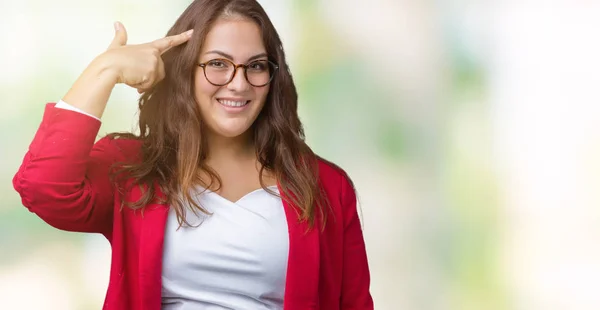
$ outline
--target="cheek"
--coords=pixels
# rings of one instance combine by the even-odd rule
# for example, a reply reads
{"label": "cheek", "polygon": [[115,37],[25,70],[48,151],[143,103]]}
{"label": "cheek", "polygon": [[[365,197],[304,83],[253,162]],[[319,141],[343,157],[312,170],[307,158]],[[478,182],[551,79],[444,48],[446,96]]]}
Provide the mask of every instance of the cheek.
{"label": "cheek", "polygon": [[261,106],[264,105],[265,102],[269,92],[269,86],[265,87],[256,89],[256,98],[260,98],[261,104],[262,102]]}
{"label": "cheek", "polygon": [[208,104],[216,92],[220,88],[211,84],[207,81],[203,75],[197,75],[194,87],[195,94],[196,98],[200,104]]}

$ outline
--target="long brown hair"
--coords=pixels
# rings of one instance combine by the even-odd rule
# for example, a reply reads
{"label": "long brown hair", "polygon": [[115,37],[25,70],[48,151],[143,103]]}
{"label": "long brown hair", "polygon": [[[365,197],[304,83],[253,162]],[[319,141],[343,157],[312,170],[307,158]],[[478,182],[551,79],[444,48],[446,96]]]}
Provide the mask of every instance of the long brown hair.
{"label": "long brown hair", "polygon": [[[260,176],[261,187],[272,193],[265,185],[262,177],[265,169],[275,176],[288,202],[296,206],[299,220],[308,221],[311,228],[317,219],[325,225],[326,214],[322,205],[327,203],[318,181],[318,159],[305,142],[303,128],[297,113],[297,93],[279,36],[263,8],[254,0],[197,0],[192,2],[166,34],[175,35],[194,28],[193,37],[185,44],[171,49],[163,55],[166,77],[150,90],[142,94],[139,100],[139,135],[128,133],[114,133],[109,135],[115,137],[141,140],[141,161],[134,163],[121,163],[113,176],[127,177],[129,185],[135,184],[143,187],[144,193],[139,201],[125,203],[131,209],[140,209],[158,199],[156,184],[166,196],[162,202],[168,202],[176,212],[179,224],[189,224],[185,218],[186,210],[209,213],[192,199],[190,192],[196,185],[204,183],[200,178],[200,172],[206,173],[210,179],[209,186],[216,184],[220,188],[221,182],[219,175],[204,162],[208,152],[205,138],[202,133],[202,118],[193,90],[197,58],[207,33],[218,18],[237,17],[247,18],[257,23],[262,32],[263,42],[270,60],[279,65],[264,106],[252,127],[257,159],[261,165]],[[126,189],[119,187],[121,193]]]}

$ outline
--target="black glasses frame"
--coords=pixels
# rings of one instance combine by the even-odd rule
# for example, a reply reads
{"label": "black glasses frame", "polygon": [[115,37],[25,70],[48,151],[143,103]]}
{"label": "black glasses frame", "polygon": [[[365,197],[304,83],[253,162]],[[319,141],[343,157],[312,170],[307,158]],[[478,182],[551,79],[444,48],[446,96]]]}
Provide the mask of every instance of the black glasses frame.
{"label": "black glasses frame", "polygon": [[[236,64],[228,59],[219,58],[215,58],[202,63],[196,64],[203,69],[204,75],[208,82],[216,86],[223,86],[229,84],[235,77],[239,68],[243,68],[245,80],[251,85],[255,87],[263,87],[267,85],[272,81],[275,76],[275,74],[279,68],[277,64],[269,60],[256,60],[246,64]],[[226,82],[222,84],[218,84],[213,82],[207,77],[206,70],[206,65],[213,61],[222,61],[226,62],[230,64],[234,67],[234,70],[230,77]],[[250,82],[248,78],[247,71],[250,66],[256,62],[260,61],[266,61],[272,65],[274,69],[268,81],[261,85],[256,85]]]}

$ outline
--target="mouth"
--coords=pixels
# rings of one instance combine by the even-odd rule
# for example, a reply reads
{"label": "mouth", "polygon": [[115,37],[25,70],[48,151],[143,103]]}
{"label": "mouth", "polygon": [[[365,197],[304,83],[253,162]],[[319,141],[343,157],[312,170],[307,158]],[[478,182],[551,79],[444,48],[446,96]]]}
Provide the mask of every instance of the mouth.
{"label": "mouth", "polygon": [[246,106],[250,103],[251,100],[229,99],[219,99],[218,97],[217,101],[223,106],[230,108],[242,108]]}

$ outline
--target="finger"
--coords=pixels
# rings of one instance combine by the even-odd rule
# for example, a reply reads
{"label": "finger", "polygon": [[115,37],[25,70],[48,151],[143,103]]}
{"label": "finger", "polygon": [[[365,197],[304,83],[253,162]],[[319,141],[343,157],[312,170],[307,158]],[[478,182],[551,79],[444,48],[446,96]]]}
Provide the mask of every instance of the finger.
{"label": "finger", "polygon": [[127,33],[125,27],[119,22],[115,22],[114,25],[115,31],[115,35],[110,45],[109,44],[109,49],[118,47],[126,45],[127,41]]}
{"label": "finger", "polygon": [[146,77],[148,76],[143,76],[141,80],[138,82],[134,84],[129,84],[130,87],[138,89],[138,92],[140,89],[143,90],[147,87],[144,87],[147,83],[150,80]]}
{"label": "finger", "polygon": [[139,84],[133,85],[132,87],[136,89],[139,94],[140,92],[140,94],[149,90],[149,87],[141,83]]}
{"label": "finger", "polygon": [[138,88],[145,90],[149,88],[150,88],[153,83],[153,81],[149,78],[146,76],[144,76],[139,84],[137,84],[138,86]]}
{"label": "finger", "polygon": [[156,83],[164,79],[166,74],[165,71],[164,63],[162,59],[162,58],[159,57],[157,71],[157,79],[155,83]]}
{"label": "finger", "polygon": [[182,44],[188,41],[191,37],[193,33],[193,29],[192,29],[180,34],[159,39],[151,43],[153,46],[158,49],[161,54],[163,54],[171,48]]}
{"label": "finger", "polygon": [[132,85],[132,87],[136,88],[138,91],[138,93],[146,92],[147,91],[154,87],[154,86],[160,81],[156,79],[156,75],[154,78],[149,78],[145,75],[140,82],[136,84]]}

